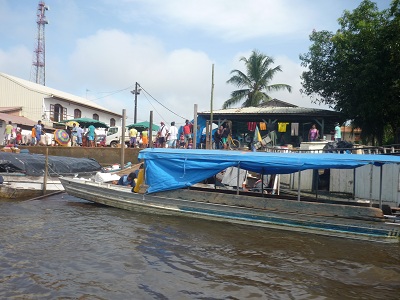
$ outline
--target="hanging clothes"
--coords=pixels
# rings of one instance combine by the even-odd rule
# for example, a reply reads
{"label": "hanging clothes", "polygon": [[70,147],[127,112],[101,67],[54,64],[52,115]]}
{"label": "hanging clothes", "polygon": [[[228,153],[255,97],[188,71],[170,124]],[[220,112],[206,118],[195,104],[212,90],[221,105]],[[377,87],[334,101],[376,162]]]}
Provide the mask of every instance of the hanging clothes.
{"label": "hanging clothes", "polygon": [[257,125],[257,123],[255,122],[248,122],[247,124],[248,126],[248,130],[252,132],[253,131],[254,131]]}
{"label": "hanging clothes", "polygon": [[287,129],[286,128],[289,123],[285,122],[279,122],[278,125],[278,132],[286,132]]}
{"label": "hanging clothes", "polygon": [[269,136],[272,142],[272,146],[275,146],[276,145],[277,135],[275,131],[271,131],[269,134]]}
{"label": "hanging clothes", "polygon": [[267,126],[265,122],[260,122],[259,127],[259,129],[264,131],[267,130]]}
{"label": "hanging clothes", "polygon": [[267,122],[267,127],[268,131],[272,131],[276,130],[276,123],[269,122],[268,124]]}
{"label": "hanging clothes", "polygon": [[291,136],[298,136],[299,130],[299,123],[291,123]]}

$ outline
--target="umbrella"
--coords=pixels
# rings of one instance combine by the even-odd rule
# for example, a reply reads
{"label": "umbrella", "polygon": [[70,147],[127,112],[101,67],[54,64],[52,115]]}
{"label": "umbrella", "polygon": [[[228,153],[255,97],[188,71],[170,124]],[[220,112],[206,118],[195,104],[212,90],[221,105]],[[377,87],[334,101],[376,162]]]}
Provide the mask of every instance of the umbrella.
{"label": "umbrella", "polygon": [[68,134],[65,130],[61,129],[56,129],[54,133],[54,139],[59,145],[63,146],[67,146],[70,138]]}
{"label": "umbrella", "polygon": [[70,127],[74,127],[73,126],[75,123],[77,127],[78,126],[81,125],[77,122],[75,121],[67,121],[69,122],[65,122],[64,124]]}
{"label": "umbrella", "polygon": [[[127,126],[130,130],[130,128],[141,129],[148,129],[150,126],[150,122],[148,121],[144,121],[142,122],[141,122],[133,124]],[[152,124],[152,130],[155,131],[159,130],[159,126],[155,124]]]}
{"label": "umbrella", "polygon": [[73,119],[60,121],[60,123],[67,123],[74,122],[78,123],[82,126],[87,127],[91,125],[92,125],[97,128],[108,128],[109,126],[103,122],[101,122],[101,121],[89,118],[75,118],[77,119]]}

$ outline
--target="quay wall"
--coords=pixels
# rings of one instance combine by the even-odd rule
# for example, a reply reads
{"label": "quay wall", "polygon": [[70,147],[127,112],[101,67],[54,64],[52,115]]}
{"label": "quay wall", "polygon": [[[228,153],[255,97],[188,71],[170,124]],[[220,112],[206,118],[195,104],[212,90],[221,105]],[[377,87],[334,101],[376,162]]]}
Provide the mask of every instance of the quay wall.
{"label": "quay wall", "polygon": [[[48,154],[54,156],[62,156],[78,158],[92,158],[99,162],[103,166],[115,164],[120,164],[121,156],[121,148],[101,147],[74,147],[34,146],[20,146],[19,149],[28,149],[30,153],[46,155],[46,147],[48,150]],[[141,149],[137,148],[125,148],[124,157],[124,162],[125,164],[129,162],[133,164],[138,164],[138,154]]]}

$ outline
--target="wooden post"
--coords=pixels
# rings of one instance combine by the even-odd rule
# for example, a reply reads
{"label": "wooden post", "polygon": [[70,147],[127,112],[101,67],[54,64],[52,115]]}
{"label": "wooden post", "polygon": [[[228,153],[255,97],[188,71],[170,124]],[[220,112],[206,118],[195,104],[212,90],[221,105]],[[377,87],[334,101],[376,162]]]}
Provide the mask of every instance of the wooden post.
{"label": "wooden post", "polygon": [[209,122],[210,129],[208,133],[206,135],[206,140],[208,140],[208,148],[206,149],[212,149],[212,133],[213,115],[213,104],[214,86],[214,64],[212,64],[212,83],[211,90],[210,109],[210,124]]}
{"label": "wooden post", "polygon": [[298,174],[298,199],[296,200],[300,201],[300,192],[301,178],[301,172],[299,169]]}
{"label": "wooden post", "polygon": [[352,197],[354,201],[355,198],[356,190],[356,170],[354,167],[353,172],[353,193]]}
{"label": "wooden post", "polygon": [[382,200],[383,184],[383,165],[381,165],[380,168],[380,185],[379,202],[379,208],[382,209]]}
{"label": "wooden post", "polygon": [[153,138],[152,134],[153,128],[153,111],[150,111],[150,116],[149,133],[149,148],[153,148]]}
{"label": "wooden post", "polygon": [[264,169],[261,175],[261,190],[262,196],[264,199]]}
{"label": "wooden post", "polygon": [[125,125],[126,115],[126,111],[124,108],[122,111],[122,117],[121,138],[121,155],[120,166],[121,170],[124,168],[125,162],[124,163],[125,159],[124,157],[125,151]]}
{"label": "wooden post", "polygon": [[194,104],[194,117],[193,134],[193,149],[196,149],[197,139],[197,104]]}
{"label": "wooden post", "polygon": [[240,177],[240,164],[238,164],[237,169],[238,169],[237,176],[237,195],[239,195],[239,191]]}
{"label": "wooden post", "polygon": [[206,120],[206,128],[205,126],[206,132],[206,140],[205,149],[211,149],[212,147],[210,146],[211,142],[209,132],[209,127],[210,121],[208,120]]}
{"label": "wooden post", "polygon": [[48,168],[48,148],[46,145],[45,162],[44,175],[43,184],[43,188],[42,192],[44,196],[45,195],[47,190],[47,184]]}

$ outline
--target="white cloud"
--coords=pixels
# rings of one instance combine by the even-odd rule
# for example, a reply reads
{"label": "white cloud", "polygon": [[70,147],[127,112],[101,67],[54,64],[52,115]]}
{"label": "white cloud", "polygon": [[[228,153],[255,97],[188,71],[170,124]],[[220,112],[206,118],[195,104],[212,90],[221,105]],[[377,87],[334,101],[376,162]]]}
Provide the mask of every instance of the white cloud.
{"label": "white cloud", "polygon": [[0,49],[0,72],[6,73],[17,77],[29,79],[31,70],[32,62],[32,56],[33,56],[32,52],[23,46],[17,46],[13,47],[6,51]]}
{"label": "white cloud", "polygon": [[[80,39],[69,61],[74,82],[81,82],[85,84],[80,90],[89,89],[89,99],[102,96],[98,94],[94,95],[95,91],[111,91],[131,87],[131,88],[115,95],[96,101],[119,113],[125,107],[129,116],[133,116],[133,96],[130,92],[136,81],[152,96],[172,111],[185,118],[190,118],[193,114],[194,103],[201,105],[209,100],[211,81],[211,61],[205,53],[186,49],[178,49],[167,52],[158,40],[140,35],[131,35],[115,30],[103,30],[85,39]],[[167,121],[179,118],[160,105],[143,91],[138,97],[138,120],[148,120],[148,111],[153,110],[157,120],[163,119]],[[154,106],[150,105],[150,101]]]}
{"label": "white cloud", "polygon": [[[308,19],[301,16],[312,15],[312,8],[302,5],[296,1],[254,0],[221,0],[217,1],[213,0],[185,0],[187,1],[175,0],[162,1],[154,0],[148,0],[144,1],[125,1],[137,4],[131,11],[122,10],[121,14],[125,20],[137,20],[146,19],[146,15],[150,9],[163,22],[172,24],[176,27],[184,26],[194,28],[200,28],[205,31],[214,36],[223,37],[225,40],[236,41],[268,35],[275,36],[297,32],[304,30],[309,30]],[[140,12],[139,4],[144,7],[143,11],[143,15],[139,16]]]}
{"label": "white cloud", "polygon": [[279,83],[288,84],[292,86],[292,92],[290,93],[286,90],[273,93],[271,96],[280,100],[288,102],[301,107],[315,107],[323,109],[328,109],[328,105],[322,105],[316,104],[311,102],[310,98],[300,93],[300,89],[302,88],[300,76],[305,69],[298,63],[285,56],[278,56],[274,58],[275,62],[275,65],[280,65],[282,69],[282,72],[277,73],[272,83]]}

